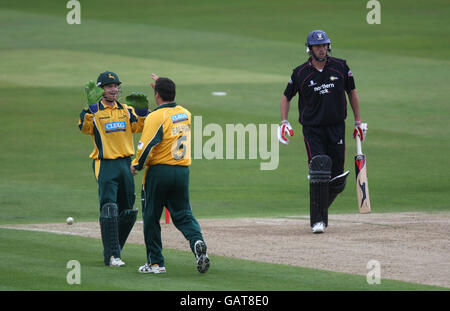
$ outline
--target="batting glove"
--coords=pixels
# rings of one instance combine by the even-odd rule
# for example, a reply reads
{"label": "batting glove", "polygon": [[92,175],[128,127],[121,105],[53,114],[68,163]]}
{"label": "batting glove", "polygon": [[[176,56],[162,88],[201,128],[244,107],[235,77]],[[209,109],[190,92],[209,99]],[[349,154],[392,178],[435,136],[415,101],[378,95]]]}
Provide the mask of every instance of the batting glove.
{"label": "batting glove", "polygon": [[290,124],[287,120],[283,120],[278,128],[278,138],[280,142],[286,145],[288,145],[290,141],[285,137],[288,135],[292,137],[294,134],[293,129]]}
{"label": "batting glove", "polygon": [[355,128],[353,134],[353,138],[357,139],[356,138],[358,135],[360,138],[361,142],[363,141],[366,135],[367,129],[367,123],[363,123],[359,120],[357,121],[355,121],[354,124]]}

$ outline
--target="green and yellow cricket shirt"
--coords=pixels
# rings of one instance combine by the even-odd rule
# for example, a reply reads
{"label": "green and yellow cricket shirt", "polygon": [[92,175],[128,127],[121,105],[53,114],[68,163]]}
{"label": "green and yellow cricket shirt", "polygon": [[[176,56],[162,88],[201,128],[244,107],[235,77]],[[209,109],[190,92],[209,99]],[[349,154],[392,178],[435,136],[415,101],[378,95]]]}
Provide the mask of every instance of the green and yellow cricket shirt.
{"label": "green and yellow cricket shirt", "polygon": [[113,159],[129,157],[135,154],[133,142],[132,133],[138,133],[142,131],[146,117],[141,117],[137,116],[133,107],[117,102],[111,107],[101,101],[88,107],[90,109],[83,109],[80,115],[79,128],[84,134],[91,135],[94,146],[94,150],[89,157],[95,160],[102,159]]}
{"label": "green and yellow cricket shirt", "polygon": [[143,132],[138,145],[136,157],[131,164],[138,170],[140,170],[145,166],[151,166],[159,164],[186,166],[191,165],[191,141],[191,113],[183,107],[174,102],[161,105],[150,113],[145,120]]}

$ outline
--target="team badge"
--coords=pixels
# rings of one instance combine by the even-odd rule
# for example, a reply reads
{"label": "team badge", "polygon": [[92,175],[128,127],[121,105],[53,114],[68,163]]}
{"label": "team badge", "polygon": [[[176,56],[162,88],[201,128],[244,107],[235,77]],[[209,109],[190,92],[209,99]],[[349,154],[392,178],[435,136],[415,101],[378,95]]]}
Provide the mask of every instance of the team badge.
{"label": "team badge", "polygon": [[338,77],[334,76],[330,76],[330,80],[333,81],[338,80]]}

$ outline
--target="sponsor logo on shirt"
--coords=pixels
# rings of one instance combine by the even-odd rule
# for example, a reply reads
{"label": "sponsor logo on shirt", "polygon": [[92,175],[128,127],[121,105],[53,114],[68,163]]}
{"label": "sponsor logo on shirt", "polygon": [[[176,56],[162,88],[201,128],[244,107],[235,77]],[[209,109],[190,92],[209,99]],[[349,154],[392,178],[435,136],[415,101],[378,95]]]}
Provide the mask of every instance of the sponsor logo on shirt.
{"label": "sponsor logo on shirt", "polygon": [[340,79],[339,78],[335,76],[330,76],[330,80],[333,81]]}
{"label": "sponsor logo on shirt", "polygon": [[348,77],[353,77],[353,75],[350,69],[348,72]]}
{"label": "sponsor logo on shirt", "polygon": [[316,83],[312,80],[310,80],[309,88],[310,87],[316,85],[318,84]]}
{"label": "sponsor logo on shirt", "polygon": [[315,92],[319,92],[319,94],[327,94],[331,93],[330,88],[334,88],[335,87],[334,83],[330,83],[328,84],[323,84],[314,88],[314,89]]}
{"label": "sponsor logo on shirt", "polygon": [[126,129],[126,123],[123,121],[119,122],[113,122],[105,123],[105,132],[108,133],[121,131],[125,131]]}
{"label": "sponsor logo on shirt", "polygon": [[140,141],[139,142],[137,148],[138,146],[138,150],[142,149],[144,145],[144,143]]}
{"label": "sponsor logo on shirt", "polygon": [[175,123],[188,120],[188,116],[187,113],[182,113],[178,114],[171,116],[172,122]]}

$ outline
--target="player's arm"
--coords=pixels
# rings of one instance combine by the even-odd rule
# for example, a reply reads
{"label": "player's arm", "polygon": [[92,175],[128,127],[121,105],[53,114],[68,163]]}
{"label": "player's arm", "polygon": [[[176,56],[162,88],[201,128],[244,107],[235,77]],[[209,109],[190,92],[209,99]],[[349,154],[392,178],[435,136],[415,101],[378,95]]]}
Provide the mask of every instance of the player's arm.
{"label": "player's arm", "polygon": [[146,117],[147,116],[137,116],[137,122],[133,123],[132,126],[132,132],[135,133],[141,133],[143,130]]}
{"label": "player's arm", "polygon": [[147,162],[152,148],[161,142],[163,138],[163,123],[162,114],[156,114],[154,113],[149,115],[145,121],[144,128],[140,139],[138,145],[136,157],[132,162],[131,166],[131,170],[134,175],[136,170],[138,171],[141,170]]}
{"label": "player's arm", "polygon": [[281,121],[286,120],[288,120],[288,115],[290,108],[290,100],[284,95],[283,95],[280,101],[280,107]]}
{"label": "player's arm", "polygon": [[361,121],[360,112],[360,105],[358,95],[356,89],[353,89],[347,93],[348,95],[350,105],[353,111],[355,121]]}
{"label": "player's arm", "polygon": [[148,113],[149,112],[145,112],[145,115],[141,114],[140,116],[138,111],[137,113],[135,108],[127,105],[127,109],[129,113],[130,119],[131,129],[132,133],[141,133],[143,130],[146,117]]}
{"label": "player's arm", "polygon": [[360,111],[360,104],[357,92],[356,91],[354,79],[353,75],[347,64],[345,63],[346,78],[345,81],[345,89],[347,93],[350,105],[352,109],[354,116],[354,126],[355,128],[353,133],[353,137],[359,136],[362,142],[364,139]]}
{"label": "player's arm", "polygon": [[296,95],[297,91],[295,81],[295,76],[293,73],[288,84],[281,98],[280,103],[280,108],[281,124],[278,129],[278,138],[280,142],[286,145],[290,142],[287,136],[293,136],[294,134],[293,129],[288,121],[288,115],[290,107],[290,100]]}
{"label": "player's arm", "polygon": [[93,135],[94,133],[93,115],[89,110],[85,109],[83,109],[80,114],[80,118],[78,124],[80,131],[85,134],[89,135]]}
{"label": "player's arm", "polygon": [[354,126],[355,128],[353,133],[353,137],[359,136],[362,142],[364,139],[364,130],[362,126],[362,123],[360,113],[360,106],[359,99],[357,94],[356,89],[354,89],[349,92],[348,91],[348,96],[351,108],[352,108],[354,116]]}

